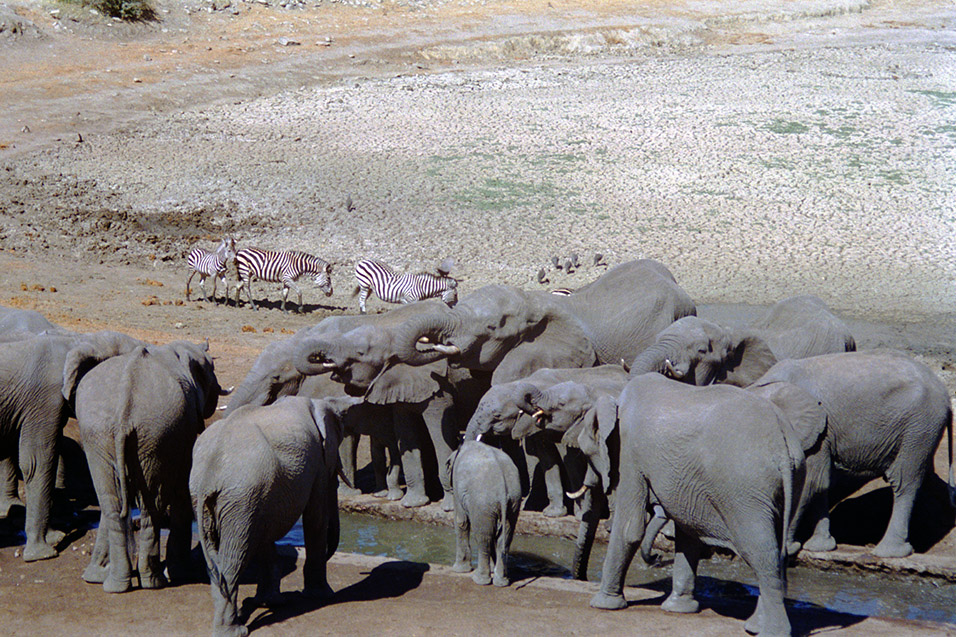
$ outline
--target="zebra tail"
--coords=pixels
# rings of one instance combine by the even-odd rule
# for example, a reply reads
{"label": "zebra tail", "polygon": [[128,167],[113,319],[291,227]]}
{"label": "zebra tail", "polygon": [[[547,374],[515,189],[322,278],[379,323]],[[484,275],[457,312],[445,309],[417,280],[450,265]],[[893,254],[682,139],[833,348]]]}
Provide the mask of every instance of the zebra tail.
{"label": "zebra tail", "polygon": [[361,288],[357,285],[356,285],[352,288],[351,297],[353,298],[357,296],[360,292]]}

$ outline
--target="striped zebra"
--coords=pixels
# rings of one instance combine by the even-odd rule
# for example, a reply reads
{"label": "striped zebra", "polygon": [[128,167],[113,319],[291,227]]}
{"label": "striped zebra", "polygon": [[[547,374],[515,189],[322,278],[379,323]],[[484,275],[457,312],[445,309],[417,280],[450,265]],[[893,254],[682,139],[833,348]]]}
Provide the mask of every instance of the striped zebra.
{"label": "striped zebra", "polygon": [[186,285],[185,297],[188,302],[190,295],[190,284],[194,275],[199,274],[199,283],[205,300],[211,300],[206,291],[205,282],[208,277],[213,277],[212,301],[216,301],[217,280],[221,279],[225,288],[225,300],[228,301],[228,287],[226,283],[226,271],[228,262],[236,258],[235,242],[233,238],[223,238],[217,249],[213,252],[197,247],[190,252],[187,258],[187,264],[190,270]]}
{"label": "striped zebra", "polygon": [[562,296],[569,296],[574,293],[575,289],[564,287],[560,288],[551,289],[550,293],[553,295]]}
{"label": "striped zebra", "polygon": [[243,248],[236,252],[236,263],[238,279],[236,290],[236,304],[238,305],[241,289],[246,286],[249,301],[253,309],[258,309],[252,297],[251,284],[253,279],[259,279],[266,282],[281,282],[283,286],[283,300],[280,308],[284,311],[290,287],[298,293],[298,311],[302,311],[302,292],[295,282],[304,274],[310,274],[312,281],[329,297],[333,292],[331,278],[331,264],[312,255],[299,251],[267,251],[254,248]]}
{"label": "striped zebra", "polygon": [[377,260],[364,259],[355,264],[355,274],[358,284],[359,307],[362,314],[366,313],[366,300],[371,292],[387,303],[400,303],[405,304],[438,296],[449,305],[454,305],[457,301],[457,280],[451,277],[425,272],[413,274],[397,274],[391,267]]}

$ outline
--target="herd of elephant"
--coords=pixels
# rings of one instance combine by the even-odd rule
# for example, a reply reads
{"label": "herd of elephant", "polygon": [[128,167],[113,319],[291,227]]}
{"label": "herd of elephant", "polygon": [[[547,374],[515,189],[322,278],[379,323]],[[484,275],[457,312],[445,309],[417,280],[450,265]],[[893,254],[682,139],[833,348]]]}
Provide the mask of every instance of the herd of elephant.
{"label": "herd of elephant", "polygon": [[[481,287],[450,307],[439,301],[420,301],[378,315],[334,316],[265,347],[223,410],[225,417],[202,430],[222,394],[206,347],[180,342],[156,347],[114,332],[74,335],[21,311],[0,312],[0,436],[1,516],[17,498],[14,459],[19,455],[27,507],[25,560],[53,557],[58,538],[48,527],[58,437],[69,415],[77,418],[101,508],[102,522],[85,579],[117,592],[131,587],[128,510],[134,498],[142,511],[138,564],[142,587],[164,585],[156,527],[169,519],[166,574],[176,580],[188,557],[190,520],[195,516],[212,584],[216,634],[246,634],[235,608],[239,574],[254,555],[268,564],[276,541],[302,516],[306,548],[305,591],[328,596],[324,564],[338,544],[337,494],[355,492],[357,442],[368,434],[377,494],[414,508],[436,501],[455,514],[458,537],[455,570],[472,570],[469,537],[478,554],[474,581],[507,585],[506,556],[522,500],[539,475],[547,498],[544,515],[568,515],[570,503],[580,522],[572,572],[584,579],[599,520],[610,516],[610,539],[594,608],[624,608],[624,577],[637,550],[647,557],[652,539],[668,519],[674,524],[673,588],[662,607],[672,612],[695,612],[695,572],[706,545],[732,549],[754,570],[761,594],[745,629],[763,635],[791,633],[784,602],[787,558],[802,549],[823,552],[837,546],[829,530],[830,487],[837,474],[863,481],[882,476],[892,487],[893,505],[888,528],[872,552],[879,557],[904,557],[913,552],[907,533],[914,501],[945,430],[949,435],[952,496],[952,408],[947,388],[929,368],[901,351],[858,351],[849,329],[814,296],[781,300],[764,319],[744,329],[731,329],[697,317],[696,305],[664,265],[649,259],[620,264],[567,296],[497,284]],[[261,568],[257,598],[266,601],[279,592],[270,568]]]}

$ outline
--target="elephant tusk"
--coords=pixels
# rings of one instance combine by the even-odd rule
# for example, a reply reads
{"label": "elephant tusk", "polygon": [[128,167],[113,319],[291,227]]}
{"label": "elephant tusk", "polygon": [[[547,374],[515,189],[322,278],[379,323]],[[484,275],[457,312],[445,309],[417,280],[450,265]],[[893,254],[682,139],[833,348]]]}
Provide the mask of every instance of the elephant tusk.
{"label": "elephant tusk", "polygon": [[475,438],[476,443],[477,442],[480,442],[483,435],[483,433],[479,433]]}
{"label": "elephant tusk", "polygon": [[679,372],[673,365],[670,359],[665,359],[664,364],[667,375],[675,379],[680,379],[683,377],[683,373]]}
{"label": "elephant tusk", "polygon": [[217,407],[217,411],[223,411],[227,409],[228,407],[228,405],[222,405]]}
{"label": "elephant tusk", "polygon": [[428,336],[423,336],[418,339],[418,343],[427,344],[431,342]]}
{"label": "elephant tusk", "polygon": [[532,414],[532,418],[540,425],[545,418],[546,414],[543,409],[539,409]]}
{"label": "elephant tusk", "polygon": [[337,475],[340,480],[350,489],[354,488],[351,482],[345,475],[342,467],[340,466],[337,471]]}
{"label": "elephant tusk", "polygon": [[230,387],[224,389],[220,387],[220,391],[219,395],[222,396],[226,396],[231,394],[235,388],[234,386],[230,386]]}
{"label": "elephant tusk", "polygon": [[587,485],[582,485],[581,488],[574,492],[573,493],[569,492],[566,493],[567,497],[572,500],[575,500],[583,496],[586,491],[588,487]]}
{"label": "elephant tusk", "polygon": [[460,353],[460,349],[456,346],[452,345],[447,345],[435,344],[433,347],[435,351],[448,355],[455,355]]}

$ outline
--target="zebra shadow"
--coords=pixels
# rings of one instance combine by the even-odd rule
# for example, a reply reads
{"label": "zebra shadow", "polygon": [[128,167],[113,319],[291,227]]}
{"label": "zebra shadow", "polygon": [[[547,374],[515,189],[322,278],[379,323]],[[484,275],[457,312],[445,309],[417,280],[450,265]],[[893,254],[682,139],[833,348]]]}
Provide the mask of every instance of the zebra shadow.
{"label": "zebra shadow", "polygon": [[[292,314],[296,313],[307,314],[320,311],[323,312],[340,311],[344,312],[349,310],[348,307],[329,304],[311,304],[304,302],[301,309],[294,300],[286,301],[285,311]],[[281,311],[282,302],[281,299],[274,300],[268,299],[256,299],[255,301],[257,308],[262,309]],[[251,309],[251,306],[247,300],[240,300],[237,307]]]}

